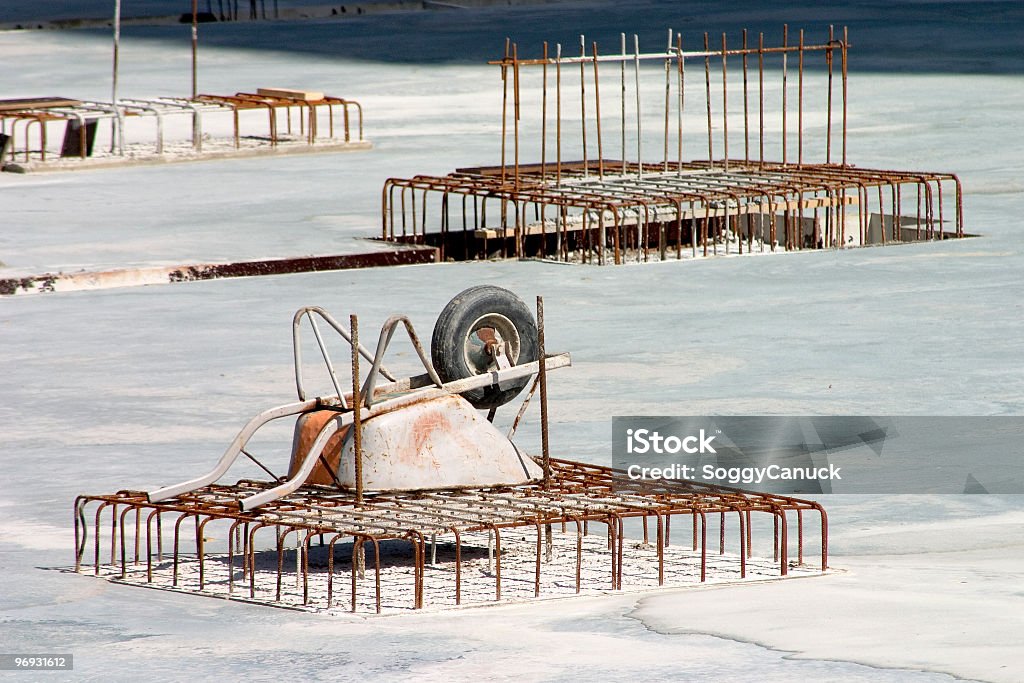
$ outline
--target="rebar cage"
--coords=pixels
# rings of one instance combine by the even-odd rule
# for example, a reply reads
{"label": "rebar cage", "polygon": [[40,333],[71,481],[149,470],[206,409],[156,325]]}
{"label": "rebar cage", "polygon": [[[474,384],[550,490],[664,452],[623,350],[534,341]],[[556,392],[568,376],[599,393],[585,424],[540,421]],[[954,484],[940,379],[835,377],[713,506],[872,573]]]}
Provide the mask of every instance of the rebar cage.
{"label": "rebar cage", "polygon": [[[711,254],[844,247],[964,236],[960,181],[954,174],[858,168],[847,163],[848,31],[838,40],[831,26],[826,41],[807,43],[802,29],[795,44],[784,26],[780,45],[766,46],[763,32],[754,46],[745,29],[737,46],[722,33],[720,47],[712,47],[707,33],[701,50],[685,50],[680,36],[669,31],[665,51],[643,53],[634,34],[630,53],[623,33],[619,53],[602,53],[581,35],[579,56],[566,56],[559,44],[552,53],[545,42],[540,58],[520,59],[516,45],[507,40],[500,66],[503,92],[500,166],[460,169],[448,175],[388,179],[382,193],[382,239],[437,246],[445,258],[537,257],[598,263],[704,256]],[[702,65],[703,86],[693,95],[693,64]],[[606,83],[610,72],[618,87],[602,99],[602,72]],[[687,159],[688,149],[706,146],[705,159]],[[644,160],[650,148],[661,148],[661,161]],[[954,196],[952,211],[944,208],[943,191]],[[737,145],[742,130],[742,159],[729,154]],[[539,156],[540,163],[521,163],[523,153]],[[657,120],[652,104],[644,110],[643,99],[658,101]],[[609,141],[608,123],[619,123]],[[777,144],[780,157],[765,156]],[[618,159],[605,154],[616,147]]]}
{"label": "rebar cage", "polygon": [[[275,483],[244,480],[232,485],[214,485],[151,504],[142,492],[123,491],[106,496],[81,496],[75,501],[76,571],[90,570],[96,575],[144,585],[294,608],[379,613],[524,598],[686,585],[725,579],[817,573],[828,568],[827,514],[817,502],[779,495],[754,493],[716,486],[673,484],[642,486],[606,467],[553,459],[549,484],[368,496],[358,505],[353,494],[314,485],[250,512],[239,512],[239,500],[265,490]],[[755,522],[770,519],[773,527],[771,560],[753,556]],[[805,512],[819,537],[810,543],[821,560],[805,566]],[[682,516],[690,533],[686,547],[671,546],[671,528]],[[627,542],[625,523],[633,518],[642,521],[642,542]],[[736,519],[736,552],[726,554],[727,519]],[[386,555],[385,543],[401,541],[405,549],[397,558]],[[335,584],[340,579],[349,585],[348,600],[337,598]],[[795,518],[797,558],[790,561],[791,527]],[[718,531],[718,555],[709,552],[709,536]],[[373,569],[373,584],[360,588],[368,566]],[[439,562],[436,548],[439,536],[447,551]],[[589,525],[602,525],[605,533],[594,537]],[[482,566],[483,542],[487,544],[487,567]],[[520,545],[511,557],[502,546]],[[505,571],[503,588],[503,562],[515,564]],[[214,534],[227,542],[213,543]]]}
{"label": "rebar cage", "polygon": [[[292,138],[294,114],[302,141],[309,145],[336,140],[336,124],[344,142],[364,141],[362,105],[354,100],[324,95],[316,99],[308,100],[257,93],[238,92],[233,95],[200,94],[193,98],[162,97],[158,98],[118,98],[117,103],[58,98],[39,98],[0,100],[0,134],[10,137],[9,150],[0,150],[0,166],[7,161],[46,162],[48,153],[49,124],[65,124],[63,148],[58,158],[85,159],[93,153],[96,121],[113,120],[119,132],[112,140],[109,152],[123,156],[126,152],[123,133],[128,120],[150,118],[155,122],[152,152],[142,146],[137,147],[136,153],[162,155],[165,151],[165,123],[173,117],[188,116],[191,120],[190,147],[195,154],[203,153],[203,121],[211,116],[231,115],[233,145],[236,150],[242,147],[240,115],[261,110],[267,115],[266,139],[271,147]],[[326,118],[326,138],[320,129]],[[282,112],[285,126],[279,125]],[[250,136],[249,139],[259,139],[264,136]]]}

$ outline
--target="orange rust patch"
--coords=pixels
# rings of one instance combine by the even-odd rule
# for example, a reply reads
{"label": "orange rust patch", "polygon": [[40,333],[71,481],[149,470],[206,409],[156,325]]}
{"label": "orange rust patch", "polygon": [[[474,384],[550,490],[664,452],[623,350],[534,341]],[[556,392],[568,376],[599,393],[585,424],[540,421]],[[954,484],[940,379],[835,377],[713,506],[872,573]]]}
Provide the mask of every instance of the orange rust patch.
{"label": "orange rust patch", "polygon": [[[302,414],[297,419],[293,450],[289,466],[288,478],[295,477],[302,464],[304,455],[309,451],[321,429],[333,418],[340,415],[333,411],[321,410]],[[347,425],[329,439],[323,451],[324,457],[336,475],[339,471],[341,446],[351,427]],[[324,465],[322,461],[318,461],[306,482],[311,484],[332,485],[336,483]]]}
{"label": "orange rust patch", "polygon": [[430,457],[434,462],[435,469],[440,467],[432,453],[426,453],[427,447],[431,440],[431,436],[435,430],[451,430],[450,422],[445,414],[439,411],[431,411],[418,416],[413,422],[411,426],[413,457],[423,456]]}

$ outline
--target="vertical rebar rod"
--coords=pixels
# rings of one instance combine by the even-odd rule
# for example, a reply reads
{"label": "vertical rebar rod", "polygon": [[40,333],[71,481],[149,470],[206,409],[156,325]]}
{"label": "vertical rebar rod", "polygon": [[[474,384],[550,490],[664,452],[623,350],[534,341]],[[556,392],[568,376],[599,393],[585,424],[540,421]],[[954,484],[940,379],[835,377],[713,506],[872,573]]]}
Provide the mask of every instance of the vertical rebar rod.
{"label": "vertical rebar rod", "polygon": [[710,224],[710,203],[707,198],[703,198],[704,210],[704,222],[701,229],[701,236],[703,247],[703,256],[708,257],[707,241]]}
{"label": "vertical rebar rod", "polygon": [[743,81],[743,99],[744,121],[744,146],[745,152],[744,159],[747,164],[750,160],[749,151],[749,130],[748,77],[748,34],[747,29],[743,29],[742,34],[742,48],[743,52],[742,59]]}
{"label": "vertical rebar rod", "polygon": [[[663,169],[666,173],[669,168],[668,152],[669,146],[669,131],[671,95],[671,58],[667,57],[664,62],[665,82],[664,128],[663,155]],[[668,40],[666,54],[671,53],[672,47],[673,29],[668,29]]]}
{"label": "vertical rebar rod", "polygon": [[825,53],[827,72],[827,112],[826,135],[826,164],[831,164],[832,110],[833,88],[833,57],[832,46],[834,39],[834,25],[829,25],[829,46]]}
{"label": "vertical rebar rod", "polygon": [[519,211],[516,212],[515,232],[517,248],[517,258],[524,258],[526,255],[525,251],[526,241],[526,223],[527,201],[524,199],[519,206]]}
{"label": "vertical rebar rod", "polygon": [[[891,186],[893,206],[894,223],[893,228],[893,239],[902,241],[901,214],[901,206],[902,202],[901,197],[900,185],[894,184]],[[883,246],[885,243],[885,236],[883,230],[882,239]]]}
{"label": "vertical rebar rod", "polygon": [[945,234],[942,228],[944,223],[943,214],[942,180],[936,180],[937,201],[938,209],[939,239],[945,239]]}
{"label": "vertical rebar rod", "polygon": [[596,128],[598,155],[598,164],[599,176],[603,178],[604,174],[601,120],[599,78],[598,55],[597,43],[593,41],[592,46],[593,68],[595,104]]}
{"label": "vertical rebar rod", "polygon": [[[921,183],[916,184],[916,188],[918,188],[918,222],[916,222],[916,228],[918,228],[918,239],[921,240]],[[939,186],[942,187],[941,183]]]}
{"label": "vertical rebar rod", "polygon": [[514,105],[513,109],[514,123],[513,127],[514,131],[514,183],[517,190],[519,187],[519,131],[520,109],[519,66],[517,51],[517,44],[513,43],[512,48],[513,53],[512,57],[513,63],[513,87]]}
{"label": "vertical rebar rod", "polygon": [[549,449],[546,368],[544,312],[543,297],[537,295],[537,319],[539,370],[542,452],[544,477],[543,484],[545,489],[550,488],[551,472],[550,453]]}
{"label": "vertical rebar rod", "polygon": [[956,233],[958,237],[963,237],[963,205],[962,198],[963,192],[961,182],[957,176],[953,175],[955,198],[955,215]]}
{"label": "vertical rebar rod", "polygon": [[198,0],[192,0],[191,46],[191,72],[192,100],[196,99],[197,95],[197,54],[198,32],[198,17],[197,6]]}
{"label": "vertical rebar rod", "polygon": [[[677,88],[677,95],[678,99],[677,110],[677,174],[681,175],[683,159],[682,155],[683,151],[682,139],[683,133],[684,91],[684,61],[682,53],[681,35],[677,33],[676,42],[677,66],[677,75],[678,79]],[[681,235],[681,222],[680,224],[680,237]]]}
{"label": "vertical rebar rod", "polygon": [[622,174],[626,173],[627,164],[626,141],[626,83],[625,68],[627,52],[626,51],[626,33],[620,33],[621,49],[620,72],[620,99],[621,111],[620,115],[621,127],[621,148]]}
{"label": "vertical rebar rod", "polygon": [[562,47],[559,42],[556,46],[556,59],[555,63],[556,67],[556,184],[560,186],[561,182],[561,164],[562,160],[561,153],[561,53]]}
{"label": "vertical rebar rod", "polygon": [[546,177],[546,158],[547,102],[547,86],[548,50],[548,44],[546,40],[543,45],[542,86],[542,111],[541,134],[541,181],[544,182]]}
{"label": "vertical rebar rod", "polygon": [[842,162],[843,166],[847,166],[847,123],[848,101],[848,66],[847,62],[848,40],[848,28],[844,26],[843,32],[842,55],[842,89],[843,109],[842,132]]}
{"label": "vertical rebar rod", "polygon": [[355,476],[355,495],[357,504],[362,504],[363,500],[362,458],[361,447],[361,408],[359,362],[358,320],[356,314],[350,314],[350,327],[352,366],[353,448]]}
{"label": "vertical rebar rod", "polygon": [[707,125],[708,149],[708,157],[709,167],[713,167],[713,148],[712,125],[712,110],[711,99],[710,76],[709,35],[705,31],[704,36],[704,51],[705,55],[704,59],[705,71],[705,85]]}
{"label": "vertical rebar rod", "polygon": [[[112,104],[116,116],[112,120],[112,126],[116,127],[116,138],[112,130],[111,151],[114,151],[115,143],[119,148],[120,154],[124,155],[124,139],[123,124],[118,106],[119,45],[120,41],[121,15],[121,0],[115,0],[115,7],[113,33],[112,78]],[[86,151],[83,149],[83,156]]]}
{"label": "vertical rebar rod", "polygon": [[722,113],[723,123],[724,169],[728,173],[729,167],[728,129],[727,94],[727,47],[726,34],[722,33],[721,53],[722,55],[722,77],[723,109]]}
{"label": "vertical rebar rod", "polygon": [[800,28],[799,35],[798,62],[798,166],[802,166],[803,162],[803,92],[804,70],[804,30]]}
{"label": "vertical rebar rod", "polygon": [[502,118],[501,157],[501,182],[504,183],[506,174],[506,148],[507,126],[507,109],[508,91],[507,68],[510,51],[510,39],[506,37],[504,56],[501,68],[501,77],[503,85]]}
{"label": "vertical rebar rod", "polygon": [[[420,227],[421,243],[425,243],[427,222],[427,209],[426,204],[428,191],[424,188],[422,196],[421,209],[421,220]],[[413,192],[413,205],[415,209],[415,192]]]}
{"label": "vertical rebar rod", "polygon": [[389,240],[389,210],[391,214],[391,237],[393,237],[394,231],[394,226],[393,213],[394,209],[393,194],[390,202],[388,193],[389,187],[387,182],[382,189],[381,213],[382,221],[382,240]]}
{"label": "vertical rebar rod", "polygon": [[[846,212],[845,214],[847,190],[844,186],[841,191],[842,195],[839,204],[838,230],[839,236],[839,244],[838,248],[845,248],[846,226]],[[866,189],[864,192],[864,201],[858,205],[858,211],[863,213],[865,219],[869,219],[870,215],[868,208],[868,197]]]}
{"label": "vertical rebar rod", "polygon": [[583,157],[583,172],[585,178],[589,174],[587,151],[585,92],[585,59],[586,55],[585,50],[585,37],[581,33],[580,38],[580,45],[581,51],[580,68],[581,126]]}
{"label": "vertical rebar rod", "polygon": [[638,165],[637,172],[638,178],[642,177],[643,170],[642,159],[642,120],[641,105],[640,82],[640,52],[638,35],[634,33],[634,73],[636,98],[637,130],[637,161]]}
{"label": "vertical rebar rod", "polygon": [[788,48],[788,24],[784,24],[783,29],[782,76],[782,164],[787,164],[787,105],[788,83],[788,53],[785,48]]}
{"label": "vertical rebar rod", "polygon": [[[406,188],[402,187],[399,195],[400,213],[401,217],[402,235],[404,238],[407,234],[406,201]],[[392,231],[394,230],[393,221],[392,222]]]}
{"label": "vertical rebar rod", "polygon": [[[880,183],[876,187],[877,193],[879,220],[879,232],[883,237],[887,229],[884,194],[883,191],[884,185]],[[860,232],[860,244],[856,246],[866,246],[870,235],[869,225],[862,225]],[[895,228],[895,213],[890,214],[889,229]]]}
{"label": "vertical rebar rod", "polygon": [[759,84],[758,88],[759,106],[759,166],[763,167],[764,159],[764,35],[762,31],[759,35],[758,61],[759,67]]}

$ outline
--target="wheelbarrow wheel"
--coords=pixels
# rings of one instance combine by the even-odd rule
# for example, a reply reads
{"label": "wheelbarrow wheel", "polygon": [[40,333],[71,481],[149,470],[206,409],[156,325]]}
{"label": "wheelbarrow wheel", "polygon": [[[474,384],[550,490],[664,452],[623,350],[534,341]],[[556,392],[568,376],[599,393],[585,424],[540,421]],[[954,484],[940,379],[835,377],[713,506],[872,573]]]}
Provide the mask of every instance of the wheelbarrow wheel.
{"label": "wheelbarrow wheel", "polygon": [[[533,314],[523,301],[510,291],[493,285],[481,285],[466,289],[451,300],[442,311],[434,326],[431,345],[432,362],[444,383],[492,371],[497,367],[494,359],[487,349],[488,340],[494,339],[504,343],[507,358],[511,366],[537,361],[537,329]],[[495,385],[467,391],[462,394],[475,408],[492,409],[507,403],[517,396],[530,381],[528,376],[500,388]]]}

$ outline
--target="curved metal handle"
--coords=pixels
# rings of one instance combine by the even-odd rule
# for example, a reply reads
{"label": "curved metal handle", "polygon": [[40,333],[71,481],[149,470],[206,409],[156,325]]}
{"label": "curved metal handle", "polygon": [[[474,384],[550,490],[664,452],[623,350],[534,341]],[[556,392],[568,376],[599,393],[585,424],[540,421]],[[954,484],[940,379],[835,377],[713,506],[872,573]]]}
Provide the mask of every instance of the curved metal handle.
{"label": "curved metal handle", "polygon": [[[343,407],[349,407],[337,378],[333,365],[313,315],[316,314],[326,322],[351,345],[352,340],[349,331],[324,309],[318,306],[306,306],[298,309],[293,317],[293,350],[296,384],[299,400],[307,400],[303,383],[301,348],[301,321],[303,316],[308,317],[315,337],[335,389]],[[368,350],[360,344],[358,351],[368,361],[374,361]],[[385,368],[381,366],[378,371],[391,381],[395,381],[395,377]]]}
{"label": "curved metal handle", "polygon": [[319,459],[320,454],[326,446],[330,438],[341,429],[353,423],[353,413],[343,413],[328,421],[321,429],[307,453],[305,458],[298,472],[291,478],[276,486],[238,501],[239,508],[242,512],[249,511],[288,495],[303,485],[311,474]]}
{"label": "curved metal handle", "polygon": [[146,494],[149,503],[156,502],[177,496],[211,484],[221,478],[230,468],[254,433],[266,423],[276,419],[309,411],[317,405],[317,401],[316,399],[284,405],[263,412],[252,418],[236,436],[214,468],[206,474],[191,480],[159,489]]}
{"label": "curved metal handle", "polygon": [[369,408],[373,403],[373,396],[378,374],[383,374],[390,379],[394,380],[385,373],[381,364],[384,354],[392,339],[398,323],[404,323],[406,330],[415,349],[431,381],[438,387],[442,387],[443,383],[437,373],[432,363],[427,357],[411,322],[406,316],[396,315],[387,319],[382,327],[372,366],[361,391],[361,395],[364,399],[364,404]]}

